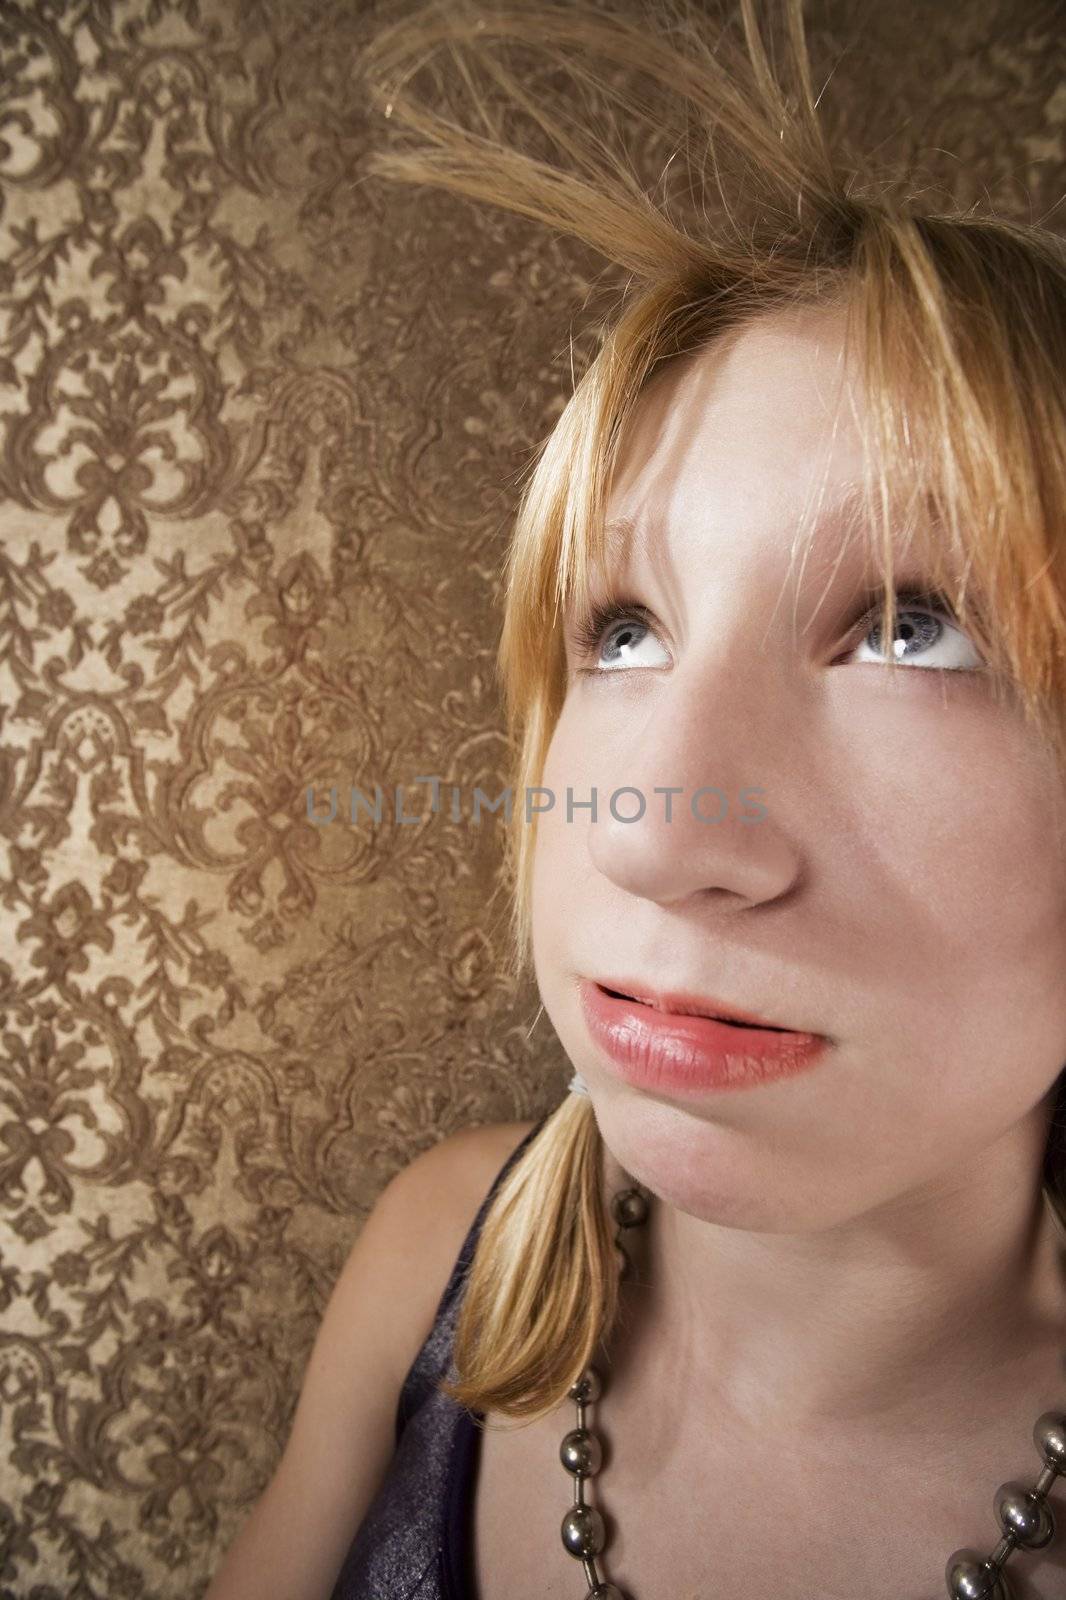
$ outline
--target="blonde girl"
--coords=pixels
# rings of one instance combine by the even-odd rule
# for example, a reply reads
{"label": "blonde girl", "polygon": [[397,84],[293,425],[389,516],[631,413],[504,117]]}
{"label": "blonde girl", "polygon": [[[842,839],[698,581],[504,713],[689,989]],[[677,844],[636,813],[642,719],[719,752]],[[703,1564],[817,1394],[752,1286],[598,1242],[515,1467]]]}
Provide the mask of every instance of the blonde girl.
{"label": "blonde girl", "polygon": [[[830,135],[797,0],[711,11],[676,5],[439,3],[406,8],[367,40],[364,87],[381,129],[369,173],[487,201],[577,238],[622,270],[618,305],[523,488],[507,562],[500,672],[515,749],[511,835],[515,971],[534,971],[544,1010],[574,1070],[571,1093],[538,1122],[469,1130],[418,1158],[389,1185],[364,1228],[324,1318],[283,1462],[209,1591],[209,1600],[402,1600],[596,1600],[1066,1597],[1061,1473],[1066,1467],[1062,1070],[1066,1057],[1066,527],[1066,253],[1050,228],[944,209]],[[670,154],[656,185],[638,176],[626,140],[643,128]]]}

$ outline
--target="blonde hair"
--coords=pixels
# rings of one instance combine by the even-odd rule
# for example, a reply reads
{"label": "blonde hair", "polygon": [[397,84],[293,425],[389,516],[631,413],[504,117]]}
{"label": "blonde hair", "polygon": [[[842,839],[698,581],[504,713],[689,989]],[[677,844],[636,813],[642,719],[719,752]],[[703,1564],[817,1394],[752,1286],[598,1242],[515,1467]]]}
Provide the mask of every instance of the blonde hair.
{"label": "blonde hair", "polygon": [[[1062,537],[1066,481],[1066,253],[1060,238],[1036,226],[926,209],[908,179],[830,143],[819,119],[799,0],[781,0],[781,68],[768,21],[760,24],[754,0],[739,0],[744,46],[681,0],[643,4],[641,22],[592,4],[491,4],[430,0],[372,35],[363,60],[370,94],[398,139],[370,155],[369,172],[486,201],[576,237],[631,275],[615,317],[538,456],[521,496],[508,556],[499,666],[514,749],[513,793],[538,785],[567,684],[559,614],[571,596],[584,606],[591,567],[603,558],[605,503],[622,430],[650,377],[668,362],[765,313],[807,306],[846,306],[868,408],[863,527],[884,580],[882,638],[894,637],[893,536],[901,529],[936,528],[927,556],[937,586],[1060,763],[1066,750],[1066,542]],[[453,1351],[458,1380],[442,1387],[470,1408],[535,1419],[559,1405],[619,1316],[618,1259],[603,1194],[603,1148],[589,1099],[568,1094],[506,1176],[488,1209],[468,1278]],[[530,875],[537,830],[516,804],[508,838],[513,971],[527,970],[530,958]],[[626,157],[624,129],[654,127],[693,182],[687,192],[653,200]],[[1052,1092],[1054,1114],[1042,1178],[1057,1216],[1066,1190],[1066,1141],[1058,1098],[1065,1074]],[[428,73],[440,111],[410,92],[418,73]],[[447,101],[454,90],[474,109],[472,129]],[[527,119],[524,138],[505,131],[507,113]],[[532,81],[540,65],[556,80],[546,95]],[[709,163],[719,203],[707,214]],[[531,51],[521,72],[509,55]]]}

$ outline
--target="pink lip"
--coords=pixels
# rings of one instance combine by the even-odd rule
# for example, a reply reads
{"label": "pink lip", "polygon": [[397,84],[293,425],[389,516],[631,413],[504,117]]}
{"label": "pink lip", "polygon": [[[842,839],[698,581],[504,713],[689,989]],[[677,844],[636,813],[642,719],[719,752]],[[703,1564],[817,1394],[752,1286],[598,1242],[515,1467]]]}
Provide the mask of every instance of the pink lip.
{"label": "pink lip", "polygon": [[677,991],[653,991],[638,980],[606,977],[595,981],[599,987],[641,1001],[659,1011],[676,1015],[691,1015],[721,1019],[772,1029],[782,1027],[765,1019],[710,997],[703,997]]}
{"label": "pink lip", "polygon": [[578,989],[583,1011],[591,1036],[620,1069],[620,1076],[637,1087],[664,1090],[684,1096],[705,1094],[708,1090],[737,1089],[797,1074],[813,1067],[826,1051],[828,1039],[816,1034],[739,1025],[705,1016],[664,1011],[634,999],[612,996],[593,980],[582,980]]}

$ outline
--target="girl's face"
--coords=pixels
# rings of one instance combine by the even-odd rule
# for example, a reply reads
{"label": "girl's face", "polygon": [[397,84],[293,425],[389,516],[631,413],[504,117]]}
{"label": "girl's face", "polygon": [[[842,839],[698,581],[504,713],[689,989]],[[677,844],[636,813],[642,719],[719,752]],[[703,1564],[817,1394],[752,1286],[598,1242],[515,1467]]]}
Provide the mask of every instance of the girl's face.
{"label": "girl's face", "polygon": [[[1062,781],[1012,698],[992,689],[981,654],[950,619],[900,613],[896,638],[913,640],[893,674],[864,590],[879,581],[860,538],[845,541],[833,511],[863,475],[856,376],[844,358],[843,313],[821,310],[763,319],[664,370],[641,398],[614,478],[607,519],[632,518],[636,532],[615,558],[611,589],[629,603],[587,651],[567,641],[571,680],[542,778],[556,805],[540,817],[532,883],[533,957],[543,1003],[571,1062],[587,1080],[608,1149],[657,1193],[692,1214],[744,1227],[801,1231],[838,1222],[925,1186],[974,1181],[993,1146],[1008,1141],[1031,1173],[1045,1145],[1049,1090],[1066,1059],[1066,880]],[[629,1082],[587,1028],[578,986],[615,977],[708,997],[788,1028],[825,1035],[830,1042],[811,1070],[747,1087],[682,1097]],[[824,492],[808,559],[791,560],[791,540],[809,496]],[[617,788],[639,789],[647,804],[639,821],[617,820],[607,802]],[[911,556],[897,564],[897,587],[929,581]],[[713,825],[694,817],[688,798],[707,785],[725,795],[703,800]],[[598,793],[596,822],[585,807],[567,816],[567,789],[579,803]],[[616,809],[631,818],[638,802],[626,794]],[[667,822],[663,787],[679,790]]]}

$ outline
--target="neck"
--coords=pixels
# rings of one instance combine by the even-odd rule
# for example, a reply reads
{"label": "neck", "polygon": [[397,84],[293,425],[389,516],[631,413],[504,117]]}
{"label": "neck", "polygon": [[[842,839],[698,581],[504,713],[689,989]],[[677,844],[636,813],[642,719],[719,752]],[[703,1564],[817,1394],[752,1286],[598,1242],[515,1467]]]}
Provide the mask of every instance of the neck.
{"label": "neck", "polygon": [[[1059,1231],[1039,1183],[1048,1120],[1034,1113],[971,1166],[831,1228],[809,1233],[756,1232],[714,1224],[651,1196],[649,1222],[624,1236],[635,1271],[623,1290],[627,1331],[618,1342],[627,1380],[657,1394],[661,1385],[686,1394],[693,1414],[765,1439],[774,1425],[809,1439],[907,1432],[909,1437],[987,1427],[991,1409],[1032,1402],[1033,1415],[1063,1401],[1055,1376],[1066,1335],[1066,1297]],[[611,1191],[628,1180],[616,1165],[607,1175]]]}

